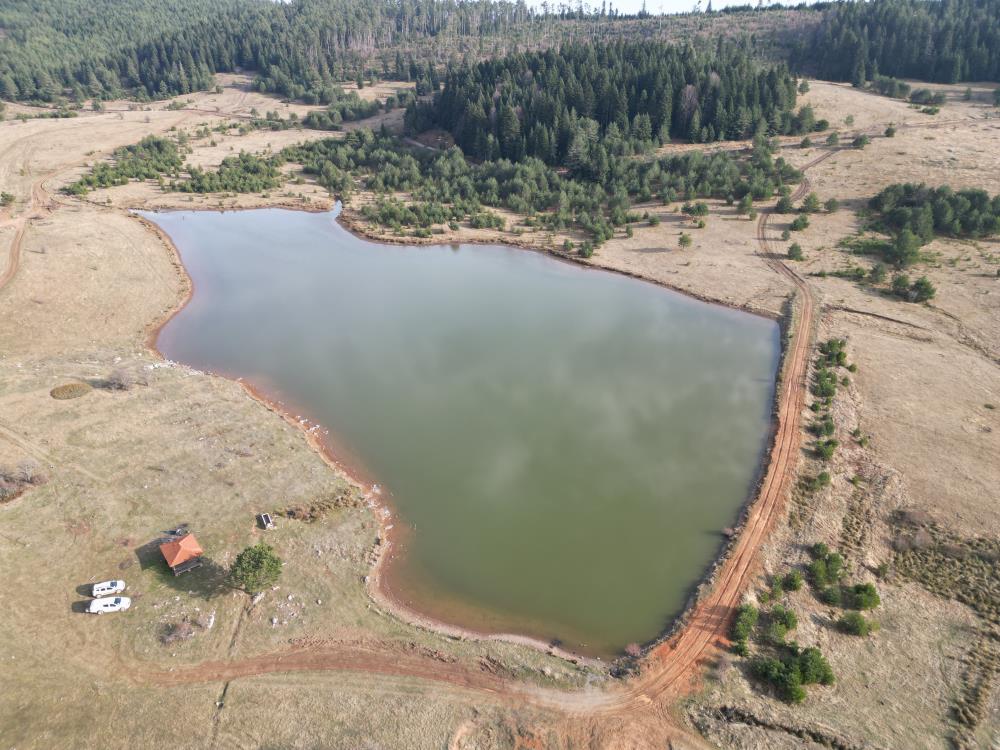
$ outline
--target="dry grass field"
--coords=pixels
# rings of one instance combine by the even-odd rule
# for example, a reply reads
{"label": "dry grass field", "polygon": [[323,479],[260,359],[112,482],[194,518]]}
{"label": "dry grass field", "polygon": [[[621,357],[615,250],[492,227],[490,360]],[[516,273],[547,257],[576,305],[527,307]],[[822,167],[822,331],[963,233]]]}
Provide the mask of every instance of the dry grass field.
{"label": "dry grass field", "polygon": [[[34,465],[45,478],[0,507],[0,625],[4,686],[0,694],[0,748],[143,747],[163,743],[178,748],[394,748],[635,747],[665,735],[626,728],[683,723],[673,747],[698,747],[695,727],[712,747],[794,748],[833,739],[843,747],[911,748],[996,747],[1000,740],[1000,674],[989,666],[988,605],[1000,606],[987,583],[980,610],[960,603],[936,560],[898,557],[898,511],[921,512],[958,547],[1000,535],[1000,240],[934,240],[919,267],[939,289],[931,304],[908,304],[829,273],[873,261],[837,244],[860,229],[859,209],[885,185],[905,180],[1000,191],[1000,124],[986,84],[964,102],[961,87],[944,87],[950,100],[937,116],[845,86],[814,82],[805,98],[845,136],[866,130],[875,136],[865,150],[842,149],[807,172],[811,190],[842,205],[794,236],[806,258],[795,264],[821,305],[816,339],[845,338],[856,369],[833,403],[840,449],[832,462],[830,486],[812,494],[795,491],[759,558],[758,579],[806,562],[806,546],[820,540],[845,552],[854,579],[877,581],[884,604],[873,613],[881,630],[864,640],[831,629],[830,610],[804,589],[789,598],[799,615],[798,642],[823,647],[838,678],[833,687],[811,689],[805,704],[792,708],[766,695],[746,675],[744,662],[720,650],[705,670],[700,692],[639,716],[592,719],[620,688],[604,671],[511,643],[457,639],[409,624],[382,611],[365,591],[379,528],[363,494],[314,451],[300,430],[231,381],[162,362],[147,346],[149,332],[187,295],[187,280],[169,247],[126,208],[329,207],[327,192],[307,182],[263,195],[183,197],[138,182],[73,199],[57,194],[91,163],[144,136],[233,122],[255,109],[306,112],[247,90],[244,79],[229,77],[222,92],[191,95],[185,109],[133,110],[123,101],[73,119],[0,122],[0,187],[17,198],[0,216],[0,308],[0,465]],[[650,206],[663,220],[605,244],[591,261],[738,307],[779,315],[792,288],[763,261],[752,222],[714,203],[704,229],[693,229],[674,206]],[[148,544],[183,522],[196,532],[212,563],[224,567],[245,545],[267,538],[287,562],[279,586],[252,606],[247,596],[221,587],[213,565],[175,580],[150,557]],[[327,132],[233,132],[192,140],[191,163],[210,167],[238,151],[265,152]],[[135,605],[128,614],[93,618],[80,613],[84,585],[112,577],[126,578]],[[563,240],[540,232],[490,232],[463,227],[434,241],[507,241],[545,249]],[[332,507],[313,523],[278,516],[277,530],[261,532],[254,514],[316,504]],[[799,166],[824,153],[825,145],[802,150],[790,141],[782,155]],[[74,399],[53,398],[51,390],[78,381],[93,386]],[[112,370],[130,373],[137,383],[125,391],[107,387]],[[788,247],[778,236],[791,217],[774,217],[769,229],[775,249]],[[805,439],[799,468],[806,475],[818,470]],[[165,637],[183,621],[191,624],[191,638]],[[974,702],[980,713],[971,726],[957,717]],[[677,246],[681,230],[694,235],[691,248]],[[891,121],[899,128],[895,139],[878,136]],[[345,213],[356,223],[361,194]],[[362,90],[367,97],[392,93],[384,87]],[[31,109],[11,104],[7,117]]]}

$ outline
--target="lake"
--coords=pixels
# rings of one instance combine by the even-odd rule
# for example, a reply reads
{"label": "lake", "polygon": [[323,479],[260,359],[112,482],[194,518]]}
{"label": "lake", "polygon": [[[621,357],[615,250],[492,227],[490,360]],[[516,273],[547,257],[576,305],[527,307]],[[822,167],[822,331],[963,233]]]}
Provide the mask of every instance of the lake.
{"label": "lake", "polygon": [[767,444],[780,346],[779,327],[774,321],[699,301],[646,282],[557,260],[540,253],[499,246],[396,246],[364,241],[340,227],[333,214],[270,210],[144,213],[172,238],[195,285],[192,300],[160,331],[157,346],[168,359],[247,380],[275,398],[284,399],[332,433],[334,451],[380,485],[402,528],[386,578],[391,595],[422,613],[466,628],[533,635],[593,655],[608,656],[657,636],[677,614],[721,548],[721,530],[734,523],[753,490]]}

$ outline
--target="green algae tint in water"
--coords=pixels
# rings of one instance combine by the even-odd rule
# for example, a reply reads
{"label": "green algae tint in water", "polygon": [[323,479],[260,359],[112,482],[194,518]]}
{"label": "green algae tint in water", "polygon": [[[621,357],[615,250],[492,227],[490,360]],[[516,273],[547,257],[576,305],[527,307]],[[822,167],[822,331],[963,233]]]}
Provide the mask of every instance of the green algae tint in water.
{"label": "green algae tint in water", "polygon": [[720,530],[734,523],[755,482],[768,438],[780,331],[773,321],[703,303],[637,280],[567,264],[536,253],[495,246],[419,247],[384,246],[355,238],[326,214],[260,210],[230,213],[192,212],[149,214],[173,239],[194,282],[194,298],[163,330],[157,344],[166,357],[201,368],[241,376],[294,403],[333,434],[380,484],[410,530],[388,576],[391,594],[422,612],[465,627],[532,635],[603,656],[654,637],[670,622],[720,549]]}

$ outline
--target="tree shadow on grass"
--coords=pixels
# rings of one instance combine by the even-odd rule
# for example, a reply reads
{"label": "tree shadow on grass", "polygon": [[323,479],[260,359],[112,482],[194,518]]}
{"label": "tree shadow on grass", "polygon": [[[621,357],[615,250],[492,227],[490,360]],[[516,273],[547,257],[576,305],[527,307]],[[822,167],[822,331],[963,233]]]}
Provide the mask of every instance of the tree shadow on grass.
{"label": "tree shadow on grass", "polygon": [[228,569],[214,561],[204,558],[201,566],[176,576],[167,566],[165,562],[161,562],[160,566],[155,569],[160,582],[170,588],[206,600],[233,590],[228,583]]}

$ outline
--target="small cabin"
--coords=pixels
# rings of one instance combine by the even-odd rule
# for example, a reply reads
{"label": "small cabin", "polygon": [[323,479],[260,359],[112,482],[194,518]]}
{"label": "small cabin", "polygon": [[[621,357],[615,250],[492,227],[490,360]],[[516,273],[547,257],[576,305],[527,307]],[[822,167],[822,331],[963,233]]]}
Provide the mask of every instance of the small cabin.
{"label": "small cabin", "polygon": [[203,551],[194,535],[188,533],[178,538],[161,544],[159,548],[164,559],[175,576],[199,567],[203,564]]}

